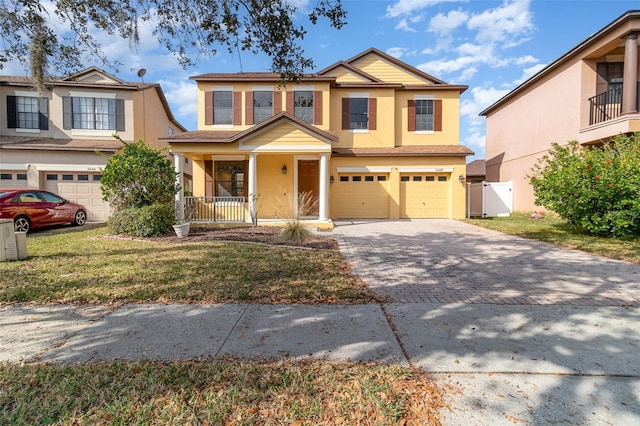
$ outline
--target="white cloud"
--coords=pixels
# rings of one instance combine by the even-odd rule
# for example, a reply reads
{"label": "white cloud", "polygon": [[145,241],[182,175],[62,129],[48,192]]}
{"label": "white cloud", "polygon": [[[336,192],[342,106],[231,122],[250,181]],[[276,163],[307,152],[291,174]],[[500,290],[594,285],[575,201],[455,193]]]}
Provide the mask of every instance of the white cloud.
{"label": "white cloud", "polygon": [[475,132],[468,135],[462,142],[462,144],[472,149],[477,154],[481,155],[482,158],[484,155],[486,144],[486,135],[479,132]]}
{"label": "white cloud", "polygon": [[404,55],[407,50],[406,48],[398,47],[393,47],[386,50],[386,53],[393,57],[397,59],[399,59]]}
{"label": "white cloud", "polygon": [[546,67],[546,64],[538,64],[528,68],[524,68],[522,76],[518,80],[514,81],[515,86],[519,85],[537,73],[541,70]]}
{"label": "white cloud", "polygon": [[533,16],[529,9],[530,4],[530,0],[514,0],[510,1],[506,1],[499,7],[487,10],[470,18],[468,22],[468,28],[477,31],[475,39],[479,43],[490,43],[507,42],[507,45],[511,47],[518,44],[523,40],[516,38],[532,33],[535,28],[532,21]]}
{"label": "white cloud", "polygon": [[466,12],[459,10],[449,11],[447,15],[440,13],[432,18],[429,23],[428,31],[441,35],[449,34],[468,20],[469,16]]}
{"label": "white cloud", "polygon": [[386,12],[387,10],[386,17],[393,18],[405,15],[411,15],[415,13],[428,7],[436,5],[440,3],[450,2],[465,1],[463,0],[398,0],[395,4],[387,7]]}
{"label": "white cloud", "polygon": [[533,63],[535,63],[539,60],[534,57],[530,55],[526,55],[526,56],[519,57],[515,59],[514,63],[518,65],[523,65]]}
{"label": "white cloud", "polygon": [[478,119],[479,113],[504,96],[511,90],[507,89],[497,89],[491,86],[487,85],[483,87],[475,87],[471,89],[471,99],[466,99],[461,102],[461,108],[460,115],[470,119]]}
{"label": "white cloud", "polygon": [[401,19],[396,25],[394,28],[398,30],[401,30],[407,32],[413,32],[413,33],[417,32],[414,28],[410,27],[410,26],[406,19]]}
{"label": "white cloud", "polygon": [[161,86],[166,97],[177,120],[188,129],[192,130],[197,128],[197,86],[195,82],[188,80],[187,76],[178,74],[174,79],[168,80],[161,80],[157,81]]}

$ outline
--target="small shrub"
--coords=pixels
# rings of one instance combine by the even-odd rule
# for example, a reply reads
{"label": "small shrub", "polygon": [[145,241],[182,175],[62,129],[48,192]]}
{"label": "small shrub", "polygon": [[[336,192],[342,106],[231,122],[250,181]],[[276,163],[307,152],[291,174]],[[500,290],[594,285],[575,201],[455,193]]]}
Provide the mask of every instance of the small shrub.
{"label": "small shrub", "polygon": [[109,219],[108,224],[112,233],[117,234],[122,234],[137,237],[154,237],[164,235],[170,232],[175,221],[175,209],[173,204],[161,203],[156,203],[151,205],[137,208],[130,208],[121,210],[114,213]]}
{"label": "small shrub", "polygon": [[292,242],[302,242],[307,240],[311,238],[313,234],[300,220],[294,219],[295,220],[288,221],[280,233],[278,237],[281,241]]}

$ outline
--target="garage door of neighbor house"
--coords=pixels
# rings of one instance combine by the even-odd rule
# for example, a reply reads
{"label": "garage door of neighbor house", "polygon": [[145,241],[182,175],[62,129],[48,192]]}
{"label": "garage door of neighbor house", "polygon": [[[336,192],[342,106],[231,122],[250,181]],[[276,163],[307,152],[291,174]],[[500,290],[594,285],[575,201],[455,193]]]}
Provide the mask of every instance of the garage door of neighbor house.
{"label": "garage door of neighbor house", "polygon": [[100,175],[94,173],[46,172],[45,177],[45,190],[53,192],[70,201],[84,205],[87,208],[88,220],[93,221],[103,221],[107,219],[110,213],[109,205],[102,200],[102,194],[100,188]]}
{"label": "garage door of neighbor house", "polygon": [[333,194],[338,198],[331,203],[337,211],[331,213],[336,218],[389,218],[389,176],[385,173],[354,173],[352,174],[340,174],[334,185],[336,185],[336,190]]}
{"label": "garage door of neighbor house", "polygon": [[450,183],[448,174],[422,173],[409,173],[400,175],[400,218],[446,218],[450,217]]}
{"label": "garage door of neighbor house", "polygon": [[0,174],[0,188],[15,189],[28,189],[27,180],[27,176],[26,171],[13,171],[9,170],[7,171],[2,171]]}

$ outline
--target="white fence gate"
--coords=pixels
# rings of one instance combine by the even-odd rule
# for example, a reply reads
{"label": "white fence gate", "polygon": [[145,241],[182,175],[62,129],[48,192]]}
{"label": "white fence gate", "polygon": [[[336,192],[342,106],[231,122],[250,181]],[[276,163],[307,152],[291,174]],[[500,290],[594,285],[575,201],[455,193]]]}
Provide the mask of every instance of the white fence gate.
{"label": "white fence gate", "polygon": [[467,217],[508,217],[513,210],[513,185],[512,181],[504,182],[484,182],[467,184]]}

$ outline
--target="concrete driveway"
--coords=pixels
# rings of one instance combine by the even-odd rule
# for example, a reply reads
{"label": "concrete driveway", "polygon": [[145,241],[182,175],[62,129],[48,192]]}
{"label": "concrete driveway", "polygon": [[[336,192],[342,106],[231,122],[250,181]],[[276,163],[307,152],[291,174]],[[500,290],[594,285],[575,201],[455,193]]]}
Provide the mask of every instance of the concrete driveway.
{"label": "concrete driveway", "polygon": [[334,233],[356,273],[375,291],[389,298],[383,309],[392,324],[404,352],[412,364],[433,374],[455,390],[450,395],[453,412],[444,412],[444,425],[495,424],[640,424],[640,265],[630,264],[506,235],[451,220],[416,220],[412,221],[339,221]]}

